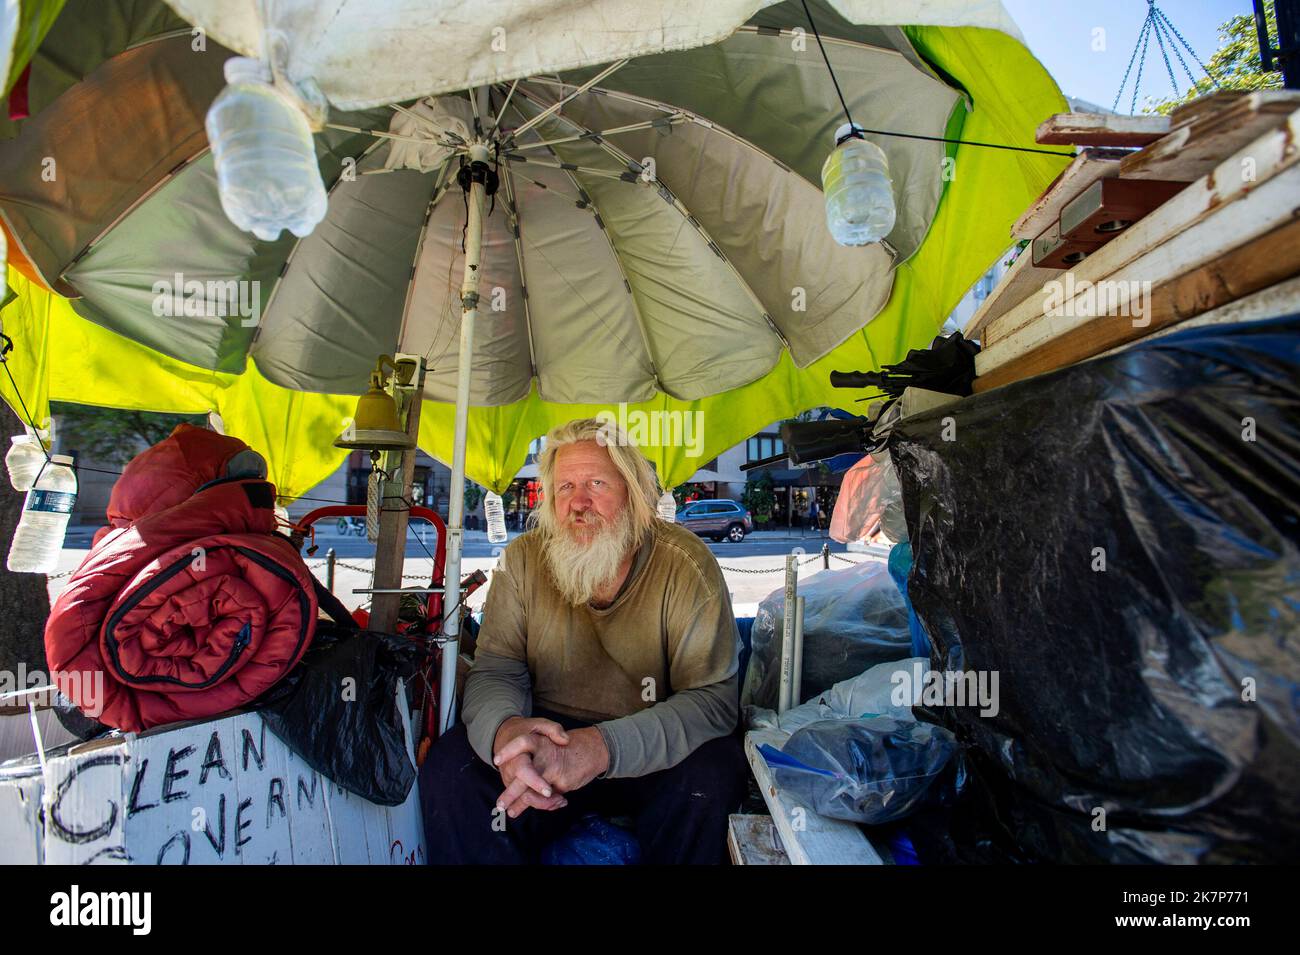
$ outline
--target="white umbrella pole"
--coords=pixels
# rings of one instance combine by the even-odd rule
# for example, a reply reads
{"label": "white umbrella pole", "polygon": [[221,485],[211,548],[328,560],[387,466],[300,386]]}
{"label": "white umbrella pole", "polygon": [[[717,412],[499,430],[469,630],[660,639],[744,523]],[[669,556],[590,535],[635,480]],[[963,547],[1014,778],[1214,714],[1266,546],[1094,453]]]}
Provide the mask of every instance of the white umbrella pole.
{"label": "white umbrella pole", "polygon": [[[445,572],[443,643],[439,695],[439,733],[445,733],[456,722],[455,701],[457,666],[459,654],[460,587],[463,535],[465,460],[474,329],[478,308],[485,186],[481,181],[472,181],[469,194],[464,269],[461,293],[463,313],[461,322],[453,456],[449,502]],[[489,156],[486,144],[476,142],[470,146],[470,161],[486,162]]]}

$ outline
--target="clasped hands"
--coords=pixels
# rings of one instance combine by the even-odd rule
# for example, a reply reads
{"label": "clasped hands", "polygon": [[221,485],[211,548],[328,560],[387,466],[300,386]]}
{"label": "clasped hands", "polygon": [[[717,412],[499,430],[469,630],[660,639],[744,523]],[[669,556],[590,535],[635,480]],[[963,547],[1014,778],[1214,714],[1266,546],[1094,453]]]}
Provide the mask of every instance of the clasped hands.
{"label": "clasped hands", "polygon": [[609,767],[609,754],[600,731],[593,726],[568,731],[552,720],[528,717],[513,717],[500,724],[494,742],[494,766],[499,770],[505,789],[495,803],[498,812],[504,810],[510,818],[517,818],[528,808],[555,810],[568,804],[563,795],[583,787]]}

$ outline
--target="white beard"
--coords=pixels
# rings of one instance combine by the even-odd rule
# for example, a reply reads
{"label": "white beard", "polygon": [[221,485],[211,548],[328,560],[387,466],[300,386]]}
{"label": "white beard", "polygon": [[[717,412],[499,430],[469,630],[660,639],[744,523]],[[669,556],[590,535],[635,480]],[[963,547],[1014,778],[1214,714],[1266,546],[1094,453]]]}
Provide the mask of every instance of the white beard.
{"label": "white beard", "polygon": [[598,592],[612,584],[620,565],[634,543],[634,532],[629,509],[624,508],[614,522],[605,522],[590,510],[583,515],[584,521],[599,522],[587,538],[580,536],[576,526],[569,520],[557,521],[553,529],[546,534],[543,550],[553,580],[561,595],[573,606],[581,606],[590,602]]}

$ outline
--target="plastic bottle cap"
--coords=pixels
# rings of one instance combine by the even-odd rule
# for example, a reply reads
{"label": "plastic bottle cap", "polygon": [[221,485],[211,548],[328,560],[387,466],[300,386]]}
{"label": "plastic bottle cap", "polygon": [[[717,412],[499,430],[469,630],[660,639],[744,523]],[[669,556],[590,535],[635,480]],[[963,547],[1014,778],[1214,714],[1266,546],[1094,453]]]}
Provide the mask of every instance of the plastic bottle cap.
{"label": "plastic bottle cap", "polygon": [[267,84],[271,83],[272,77],[269,65],[259,59],[247,57],[232,57],[226,61],[223,67],[223,72],[227,83],[231,85],[260,83]]}
{"label": "plastic bottle cap", "polygon": [[838,146],[842,140],[849,136],[852,131],[856,129],[860,134],[864,129],[856,124],[845,123],[837,128],[834,139],[836,145]]}

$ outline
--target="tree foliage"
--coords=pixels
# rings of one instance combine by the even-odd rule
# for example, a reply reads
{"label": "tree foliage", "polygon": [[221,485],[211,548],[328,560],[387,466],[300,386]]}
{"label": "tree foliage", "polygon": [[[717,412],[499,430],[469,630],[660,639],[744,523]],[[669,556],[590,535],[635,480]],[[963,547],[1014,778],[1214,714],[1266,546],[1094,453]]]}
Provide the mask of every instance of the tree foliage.
{"label": "tree foliage", "polygon": [[140,451],[166,438],[178,424],[185,422],[204,427],[207,419],[205,415],[180,415],[105,408],[62,402],[51,402],[51,413],[55,420],[60,447],[75,452],[82,457],[113,465],[124,465]]}
{"label": "tree foliage", "polygon": [[[1148,99],[1143,108],[1145,112],[1167,115],[1178,107],[1219,89],[1249,91],[1282,88],[1282,75],[1280,71],[1263,71],[1255,20],[1252,14],[1240,14],[1220,24],[1219,47],[1206,63],[1208,75],[1201,77],[1179,97],[1161,100]],[[1265,9],[1270,45],[1276,49],[1277,39],[1273,0],[1265,0]]]}
{"label": "tree foliage", "polygon": [[466,478],[464,488],[464,510],[466,514],[473,513],[478,507],[483,498],[485,491],[479,485]]}
{"label": "tree foliage", "polygon": [[755,518],[765,520],[770,518],[775,503],[774,482],[770,473],[764,472],[755,480],[748,483],[742,493],[742,502]]}

